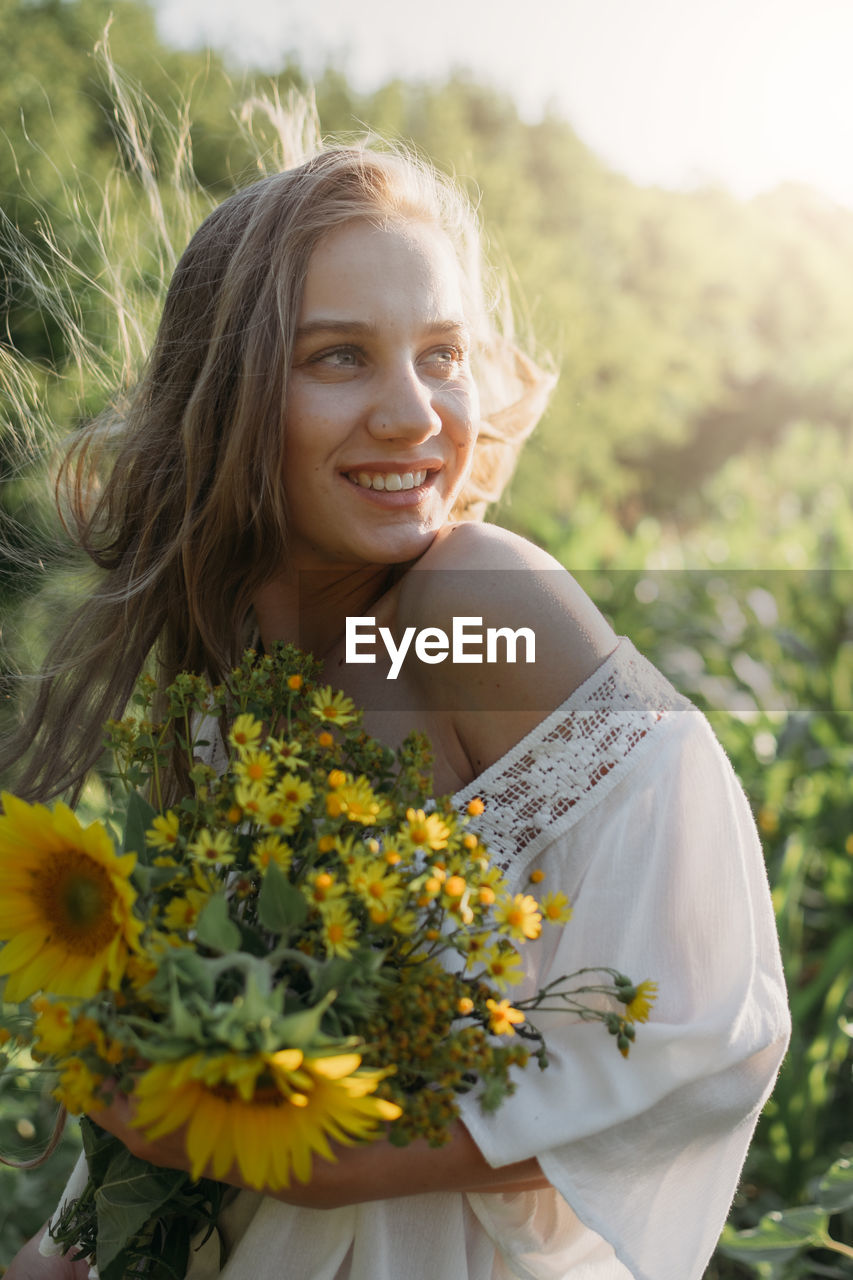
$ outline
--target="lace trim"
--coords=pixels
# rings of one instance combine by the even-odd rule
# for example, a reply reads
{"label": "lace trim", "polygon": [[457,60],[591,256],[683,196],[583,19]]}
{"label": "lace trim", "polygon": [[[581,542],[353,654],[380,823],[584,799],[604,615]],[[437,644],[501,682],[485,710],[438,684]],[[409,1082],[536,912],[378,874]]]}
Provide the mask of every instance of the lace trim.
{"label": "lace trim", "polygon": [[623,637],[611,655],[568,699],[510,751],[454,796],[454,803],[460,810],[476,795],[486,802],[486,811],[476,821],[477,830],[483,835],[497,864],[515,880],[538,853],[580,819],[632,768],[650,739],[652,730],[673,711],[690,709],[693,705]]}

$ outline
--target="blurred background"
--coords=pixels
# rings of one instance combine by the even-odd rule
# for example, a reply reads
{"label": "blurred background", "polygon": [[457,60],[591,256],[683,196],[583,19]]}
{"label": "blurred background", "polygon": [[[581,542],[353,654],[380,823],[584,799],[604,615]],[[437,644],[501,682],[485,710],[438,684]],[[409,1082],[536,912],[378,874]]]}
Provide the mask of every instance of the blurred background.
{"label": "blurred background", "polygon": [[[208,207],[276,160],[275,118],[245,100],[314,85],[323,132],[402,137],[458,178],[478,202],[494,255],[508,271],[520,329],[561,373],[551,406],[494,518],[540,543],[576,574],[607,616],[709,714],[746,787],[765,846],[796,1023],[791,1053],[759,1129],[711,1279],[853,1276],[853,1054],[853,797],[853,510],[853,7],[848,0],[721,0],[708,7],[671,0],[432,0],[430,6],[331,0],[312,8],[289,0],[0,0],[0,382],[6,390],[0,418],[0,678],[37,647],[56,601],[73,581],[51,511],[43,461],[52,427],[65,432],[106,406],[142,359],[173,258]],[[44,1220],[78,1141],[72,1127],[51,1163],[27,1174],[0,1169],[0,1266]],[[50,1125],[49,1108],[0,1077],[0,1154],[32,1155]],[[96,47],[107,26],[117,80]]]}

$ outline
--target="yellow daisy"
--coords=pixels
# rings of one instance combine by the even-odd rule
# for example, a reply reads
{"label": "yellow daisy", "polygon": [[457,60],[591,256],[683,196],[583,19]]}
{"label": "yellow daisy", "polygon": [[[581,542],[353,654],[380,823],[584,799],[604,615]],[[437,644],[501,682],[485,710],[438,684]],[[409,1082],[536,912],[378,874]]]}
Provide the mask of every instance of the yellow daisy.
{"label": "yellow daisy", "polygon": [[309,803],[315,792],[310,784],[296,775],[287,772],[279,781],[273,794],[283,801],[299,810],[303,810]]}
{"label": "yellow daisy", "polygon": [[277,770],[276,762],[268,752],[252,748],[242,750],[241,757],[233,766],[235,776],[241,781],[251,784],[265,785],[274,781]]}
{"label": "yellow daisy", "polygon": [[401,903],[405,891],[399,876],[390,869],[384,859],[374,859],[362,863],[350,872],[350,886],[371,912],[379,908],[382,917],[375,922],[382,923],[391,915]]}
{"label": "yellow daisy", "polygon": [[400,1107],[372,1095],[385,1073],[359,1069],[361,1060],[357,1053],[321,1058],[304,1058],[300,1050],[286,1049],[273,1054],[257,1054],[242,1059],[233,1054],[210,1059],[197,1055],[178,1063],[159,1063],[145,1071],[134,1090],[138,1106],[134,1121],[152,1140],[186,1125],[186,1149],[192,1163],[192,1177],[200,1178],[209,1165],[214,1178],[223,1178],[236,1163],[243,1181],[252,1188],[275,1190],[290,1185],[293,1175],[302,1182],[308,1181],[314,1154],[334,1161],[329,1139],[348,1146],[375,1136],[380,1123],[398,1118]]}
{"label": "yellow daisy", "polygon": [[512,898],[508,897],[499,902],[494,911],[495,919],[499,925],[505,926],[510,936],[519,939],[536,939],[541,932],[542,918],[536,901],[530,894],[517,894]]}
{"label": "yellow daisy", "polygon": [[450,833],[450,828],[436,812],[426,815],[424,810],[409,808],[406,812],[407,825],[402,830],[401,835],[409,844],[419,847],[423,846],[437,851],[446,847]]}
{"label": "yellow daisy", "polygon": [[169,810],[166,814],[155,816],[152,821],[152,826],[145,833],[146,841],[149,847],[166,851],[172,850],[178,842],[179,836],[179,816],[174,810]]}
{"label": "yellow daisy", "polygon": [[209,892],[193,888],[188,888],[185,893],[174,898],[168,903],[162,913],[163,923],[168,930],[187,931],[195,927],[199,914],[208,901],[210,896]]}
{"label": "yellow daisy", "polygon": [[626,1004],[625,1015],[627,1020],[644,1023],[648,1021],[652,1005],[657,998],[658,986],[656,982],[646,980],[634,986],[625,988],[620,991],[619,998]]}
{"label": "yellow daisy", "polygon": [[74,1023],[69,1005],[63,1002],[50,1002],[44,995],[33,998],[32,1005],[37,1014],[33,1030],[36,1040],[34,1047],[37,1053],[44,1056],[60,1054],[70,1046],[74,1033]]}
{"label": "yellow daisy", "polygon": [[491,998],[486,1001],[486,1006],[489,1011],[489,1025],[493,1034],[502,1035],[514,1035],[514,1025],[524,1022],[525,1016],[522,1012],[510,1006],[508,998],[497,1002]]}
{"label": "yellow daisy", "polygon": [[212,832],[204,828],[188,846],[188,852],[199,864],[228,865],[234,862],[235,856],[232,846],[231,838],[227,832],[220,830]]}
{"label": "yellow daisy", "polygon": [[[504,990],[510,985],[515,985],[522,981],[524,975],[521,957],[517,951],[513,948],[498,945],[489,949],[482,958],[488,975],[500,989]],[[471,965],[471,951],[469,947],[468,964]]]}
{"label": "yellow daisy", "polygon": [[63,1069],[56,1087],[53,1091],[53,1096],[66,1107],[69,1113],[76,1115],[96,1111],[105,1105],[104,1100],[98,1096],[97,1090],[104,1077],[95,1074],[78,1058],[69,1058],[63,1065]]}
{"label": "yellow daisy", "polygon": [[572,917],[572,909],[566,895],[561,892],[552,892],[543,897],[540,907],[544,920],[550,923],[564,924]]}
{"label": "yellow daisy", "polygon": [[325,870],[320,870],[308,875],[308,889],[307,896],[313,905],[321,906],[341,898],[346,892],[346,886],[337,879],[329,872]]}
{"label": "yellow daisy", "polygon": [[263,724],[250,714],[244,713],[236,717],[228,735],[229,743],[240,751],[256,749],[259,745],[263,734]]}
{"label": "yellow daisy", "polygon": [[312,714],[327,722],[336,724],[343,727],[356,721],[358,717],[352,700],[339,691],[335,692],[328,685],[314,693],[310,710]]}
{"label": "yellow daisy", "polygon": [[265,871],[271,863],[275,863],[282,871],[287,871],[292,860],[293,852],[290,846],[276,835],[269,835],[255,841],[250,858],[251,864],[260,871]]}
{"label": "yellow daisy", "polygon": [[366,826],[384,822],[390,815],[391,811],[386,800],[376,796],[367,779],[363,775],[355,779],[344,775],[344,782],[332,781],[332,775],[338,771],[333,771],[329,778],[329,784],[332,789],[326,800],[327,813],[332,817],[342,816]]}
{"label": "yellow daisy", "polygon": [[64,996],[87,998],[106,986],[117,990],[130,953],[137,948],[142,926],[132,913],[136,895],[129,879],[135,864],[135,854],[117,855],[106,829],[98,821],[84,828],[69,808],[59,802],[52,811],[42,805],[29,805],[6,792],[1,795],[4,816],[0,816],[0,939],[7,940],[0,954],[0,975],[8,975],[4,998],[15,1003],[42,989]]}
{"label": "yellow daisy", "polygon": [[321,912],[322,924],[321,935],[327,954],[340,956],[346,959],[352,954],[358,944],[358,929],[357,924],[341,900],[333,900],[323,905]]}

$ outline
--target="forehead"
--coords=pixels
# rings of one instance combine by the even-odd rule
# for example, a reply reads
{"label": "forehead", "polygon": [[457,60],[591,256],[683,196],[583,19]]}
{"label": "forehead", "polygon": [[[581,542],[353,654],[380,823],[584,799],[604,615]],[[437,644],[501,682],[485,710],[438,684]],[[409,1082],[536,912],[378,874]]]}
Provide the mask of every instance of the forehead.
{"label": "forehead", "polygon": [[328,233],[315,248],[309,260],[300,317],[303,324],[320,314],[327,319],[381,319],[384,314],[398,316],[418,314],[433,319],[462,319],[464,315],[462,274],[454,248],[443,231],[426,223],[408,222],[380,228],[365,221],[353,221]]}

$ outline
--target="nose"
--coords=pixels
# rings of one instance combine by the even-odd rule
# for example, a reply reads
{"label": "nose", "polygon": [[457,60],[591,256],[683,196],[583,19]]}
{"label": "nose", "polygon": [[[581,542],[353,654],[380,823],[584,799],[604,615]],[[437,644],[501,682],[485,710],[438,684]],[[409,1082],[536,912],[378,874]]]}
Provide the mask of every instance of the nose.
{"label": "nose", "polygon": [[383,440],[402,439],[413,442],[425,440],[442,432],[443,422],[433,403],[431,390],[419,377],[415,368],[408,363],[404,366],[389,370],[376,385],[376,393],[367,416],[367,429],[374,438]]}

